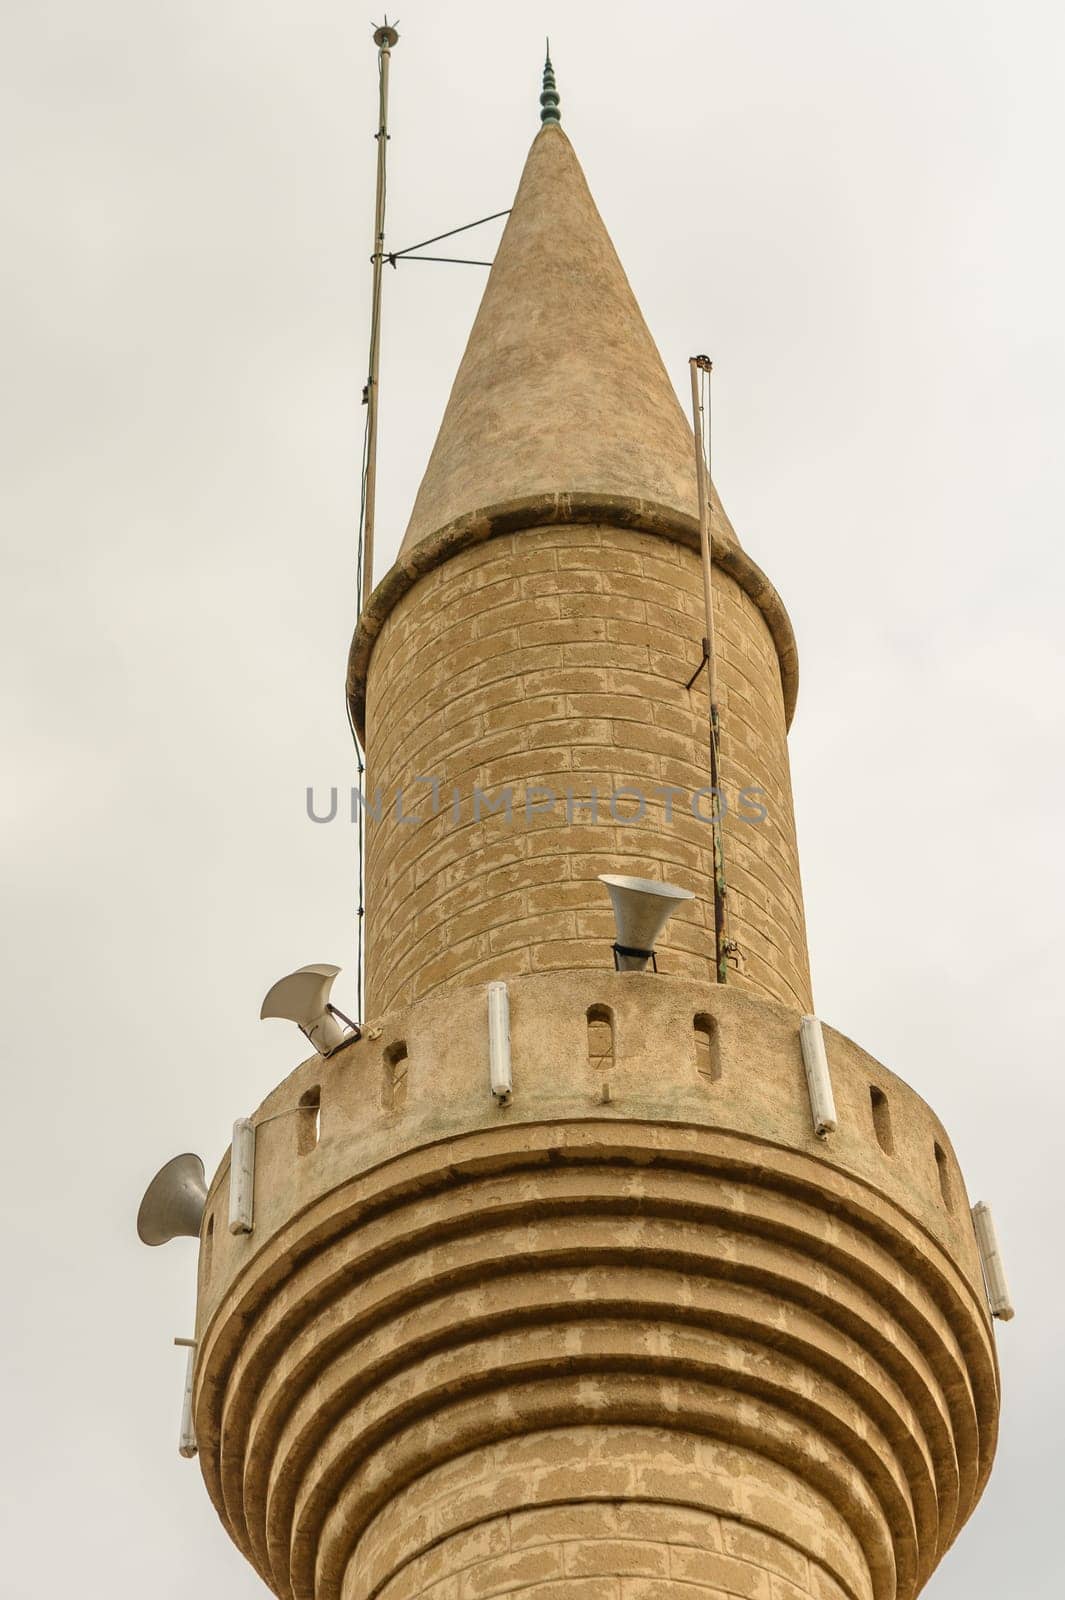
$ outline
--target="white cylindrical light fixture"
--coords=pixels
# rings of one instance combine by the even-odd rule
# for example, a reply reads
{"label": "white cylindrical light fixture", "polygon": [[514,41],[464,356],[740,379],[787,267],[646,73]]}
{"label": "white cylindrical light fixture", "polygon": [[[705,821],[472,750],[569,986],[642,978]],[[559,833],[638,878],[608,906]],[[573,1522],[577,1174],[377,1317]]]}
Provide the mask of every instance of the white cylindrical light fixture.
{"label": "white cylindrical light fixture", "polygon": [[821,1022],[815,1015],[803,1015],[800,1024],[800,1040],[814,1130],[818,1138],[823,1138],[837,1129],[837,1116]]}
{"label": "white cylindrical light fixture", "polygon": [[195,1432],[192,1407],[194,1374],[197,1346],[195,1340],[175,1338],[174,1345],[187,1348],[187,1357],[179,1439],[179,1453],[183,1458],[190,1459],[196,1456],[198,1448]]}
{"label": "white cylindrical light fixture", "polygon": [[508,992],[505,982],[497,981],[487,984],[489,1059],[491,1092],[498,1099],[505,1102],[512,1092],[512,1081]]}
{"label": "white cylindrical light fixture", "polygon": [[992,1314],[997,1319],[1005,1321],[1011,1320],[1015,1313],[1011,1300],[1000,1252],[995,1225],[990,1207],[985,1202],[978,1202],[972,1209],[972,1217],[989,1306]]}
{"label": "white cylindrical light fixture", "polygon": [[233,1234],[246,1234],[252,1231],[253,1219],[255,1152],[255,1128],[250,1119],[240,1118],[234,1122],[231,1150],[229,1222],[229,1231]]}

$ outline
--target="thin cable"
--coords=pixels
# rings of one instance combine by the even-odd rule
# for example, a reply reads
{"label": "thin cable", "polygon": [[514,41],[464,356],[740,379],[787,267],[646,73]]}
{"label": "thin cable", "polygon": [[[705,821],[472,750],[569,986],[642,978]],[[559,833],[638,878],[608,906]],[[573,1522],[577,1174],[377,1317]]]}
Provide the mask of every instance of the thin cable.
{"label": "thin cable", "polygon": [[510,214],[509,210],[502,211],[438,235],[399,251],[390,253],[386,259],[395,260],[454,235],[485,224],[489,222]]}
{"label": "thin cable", "polygon": [[411,261],[439,262],[454,264],[469,264],[487,267],[491,267],[494,262],[468,258],[451,258],[432,256],[406,255],[401,256],[388,254],[385,258],[394,266],[398,260]]}
{"label": "thin cable", "polygon": [[364,1019],[365,1003],[364,966],[365,962],[364,941],[365,911],[365,832],[364,809],[361,799],[365,769],[363,754],[351,714],[350,703],[345,694],[345,703],[357,761],[357,780],[360,798],[358,803],[356,824],[357,836],[357,895],[355,951],[356,957],[356,1007],[360,1025]]}
{"label": "thin cable", "polygon": [[[357,907],[356,912],[356,1006],[359,1022],[365,1019],[365,824],[364,807],[360,799],[357,809],[356,830]],[[369,436],[369,412],[364,427],[357,546],[357,595],[361,598],[356,619],[356,631],[362,614],[361,602],[363,570],[363,531],[365,515]],[[357,769],[357,781],[361,797],[365,766],[364,754],[353,719],[350,701],[345,688],[345,709],[356,755]]]}
{"label": "thin cable", "polygon": [[[712,543],[713,490],[712,463],[711,373],[700,368],[700,406],[702,425],[700,446],[704,451],[706,466],[707,515],[711,531],[711,561],[713,556]],[[708,691],[709,733],[713,768],[719,783],[721,779],[720,753],[717,704],[709,704],[710,690],[710,672],[708,663]],[[721,808],[721,795],[716,798],[718,843],[723,869],[725,865],[723,818]],[[724,932],[727,946],[732,946],[728,897],[726,891],[722,903]]]}

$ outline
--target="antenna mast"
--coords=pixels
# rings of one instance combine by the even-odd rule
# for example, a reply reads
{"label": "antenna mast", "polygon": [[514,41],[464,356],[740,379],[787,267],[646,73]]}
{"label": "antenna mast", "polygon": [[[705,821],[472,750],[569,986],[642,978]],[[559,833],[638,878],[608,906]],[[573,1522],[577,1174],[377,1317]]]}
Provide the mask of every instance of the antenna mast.
{"label": "antenna mast", "polygon": [[373,36],[379,54],[379,125],[377,135],[377,178],[372,262],[373,270],[369,370],[364,399],[368,406],[362,553],[362,590],[359,604],[364,608],[373,589],[373,540],[375,515],[382,272],[384,261],[387,145],[389,137],[387,129],[390,54],[399,37],[397,29],[386,18],[375,30]]}
{"label": "antenna mast", "polygon": [[708,405],[705,409],[700,387],[700,374],[705,374],[707,395],[712,364],[706,356],[694,356],[689,359],[696,462],[706,633],[703,639],[703,663],[706,667],[709,710],[710,779],[713,792],[713,881],[716,982],[727,982],[728,957],[732,947],[726,929],[726,891],[722,828],[722,811],[719,784],[717,679],[712,587],[712,555],[710,531],[711,509],[709,473],[703,441],[708,429]]}

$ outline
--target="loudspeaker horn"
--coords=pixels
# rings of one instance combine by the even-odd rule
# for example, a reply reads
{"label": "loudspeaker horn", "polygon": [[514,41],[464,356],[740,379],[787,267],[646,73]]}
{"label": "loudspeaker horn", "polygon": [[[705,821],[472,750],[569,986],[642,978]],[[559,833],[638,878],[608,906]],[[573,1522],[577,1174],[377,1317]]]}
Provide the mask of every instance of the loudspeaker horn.
{"label": "loudspeaker horn", "polygon": [[[343,1045],[359,1037],[359,1028],[329,1002],[333,983],[341,968],[327,964],[310,964],[279,980],[269,990],[262,1004],[260,1018],[282,1018],[296,1023],[321,1056],[327,1056]],[[341,1022],[347,1023],[349,1031],[340,1026]]]}
{"label": "loudspeaker horn", "polygon": [[607,887],[613,907],[617,937],[614,945],[615,965],[619,971],[642,971],[653,960],[656,941],[667,921],[680,903],[695,898],[692,891],[660,881],[617,875],[600,875],[599,880]]}
{"label": "loudspeaker horn", "polygon": [[197,1154],[185,1153],[170,1160],[151,1181],[141,1202],[137,1218],[137,1233],[142,1242],[150,1246],[159,1246],[178,1236],[198,1237],[206,1201],[207,1187],[203,1162]]}

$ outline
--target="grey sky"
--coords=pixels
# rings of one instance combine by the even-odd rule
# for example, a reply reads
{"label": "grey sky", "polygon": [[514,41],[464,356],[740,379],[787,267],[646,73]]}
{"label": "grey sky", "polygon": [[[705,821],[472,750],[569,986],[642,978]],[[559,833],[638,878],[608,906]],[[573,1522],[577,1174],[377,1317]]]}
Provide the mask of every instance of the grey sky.
{"label": "grey sky", "polygon": [[[7,236],[3,251],[3,709],[13,782],[4,792],[8,1129],[4,1173],[6,1437],[0,1505],[5,1595],[234,1600],[266,1593],[220,1529],[194,1466],[175,1454],[184,1356],[169,1341],[191,1331],[194,1249],[186,1240],[149,1255],[132,1228],[143,1183],[169,1154],[196,1148],[213,1170],[236,1116],[249,1112],[300,1056],[294,1032],[256,1021],[269,982],[307,960],[344,963],[337,1001],[352,1003],[352,830],[306,822],[303,790],[350,779],[341,683],[354,606],[353,546],[367,328],[375,78],[369,16],[337,0],[17,1],[7,6],[0,114]],[[934,1600],[1063,1592],[1060,1187],[1065,1106],[1060,1059],[1062,688],[1063,321],[1061,7],[1029,0],[770,0],[498,6],[404,0],[394,69],[389,238],[397,247],[509,204],[536,122],[543,33],[551,32],[565,124],[667,364],[681,385],[694,349],[714,356],[714,476],[739,535],[782,592],[798,634],[802,679],[791,752],[818,1010],[918,1088],[947,1123],[974,1197],[993,1202],[1019,1316],[998,1334],[1006,1395],[999,1463],[982,1506],[926,1592]],[[378,572],[397,547],[485,278],[481,269],[408,265],[387,277]]]}

